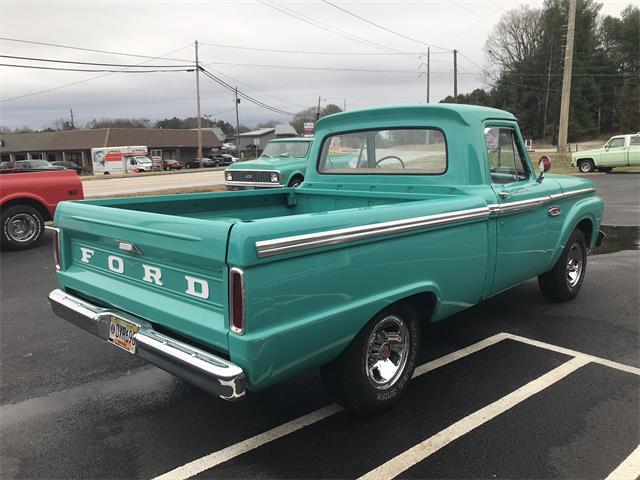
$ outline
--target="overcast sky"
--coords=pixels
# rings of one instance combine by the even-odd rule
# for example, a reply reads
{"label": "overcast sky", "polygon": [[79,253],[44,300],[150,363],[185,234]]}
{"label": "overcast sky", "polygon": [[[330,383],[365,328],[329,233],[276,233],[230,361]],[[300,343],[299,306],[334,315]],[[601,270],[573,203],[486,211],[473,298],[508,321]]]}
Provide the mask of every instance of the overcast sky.
{"label": "overcast sky", "polygon": [[[201,41],[200,58],[208,69],[257,100],[291,113],[316,104],[320,95],[323,104],[332,102],[350,109],[383,104],[425,102],[427,81],[416,73],[424,60],[416,54],[427,49],[418,43],[380,29],[319,0],[297,1],[274,0],[214,1],[94,1],[60,1],[0,0],[1,37],[160,57],[172,51],[166,58],[194,60],[193,40]],[[459,49],[459,93],[465,93],[483,85],[481,70],[487,62],[483,47],[488,34],[504,12],[523,3],[517,0],[478,0],[353,1],[331,0],[334,4],[377,24],[431,45],[431,101],[437,101],[453,93],[453,55],[443,50]],[[174,116],[185,117],[196,115],[195,72],[168,73],[125,74],[117,73],[48,92],[0,102],[0,125],[12,128],[26,125],[40,130],[59,118],[68,116],[73,107],[76,125],[82,126],[93,118],[140,117],[155,120]],[[105,73],[67,72],[0,67],[0,101],[89,79]],[[101,63],[140,64],[144,59],[0,40],[1,52],[6,55]],[[231,93],[206,77],[201,77],[202,114],[236,123]],[[241,101],[240,122],[252,127],[259,121],[274,119],[287,122],[290,118]],[[616,15],[630,2],[605,0],[601,13]],[[266,3],[325,26],[315,26],[264,4]],[[271,52],[254,49],[330,52],[326,54]],[[3,62],[57,66],[53,64],[2,58]],[[167,60],[146,60],[147,65],[181,64]],[[247,49],[213,46],[206,43],[243,47]],[[57,64],[67,68],[85,68],[79,65]],[[542,0],[526,2],[538,7]],[[325,69],[350,69],[362,71],[329,70]]]}

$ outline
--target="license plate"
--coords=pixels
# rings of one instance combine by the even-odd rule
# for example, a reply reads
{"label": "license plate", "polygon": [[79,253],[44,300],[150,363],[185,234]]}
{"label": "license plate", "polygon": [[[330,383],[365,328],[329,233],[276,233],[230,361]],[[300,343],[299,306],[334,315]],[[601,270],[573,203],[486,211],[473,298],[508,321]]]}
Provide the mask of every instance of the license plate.
{"label": "license plate", "polygon": [[246,185],[245,190],[253,190],[256,188],[252,186],[247,186]]}
{"label": "license plate", "polygon": [[134,323],[125,320],[115,316],[111,316],[109,334],[109,342],[110,342],[134,355],[136,351],[136,347],[134,335],[138,332],[140,326]]}

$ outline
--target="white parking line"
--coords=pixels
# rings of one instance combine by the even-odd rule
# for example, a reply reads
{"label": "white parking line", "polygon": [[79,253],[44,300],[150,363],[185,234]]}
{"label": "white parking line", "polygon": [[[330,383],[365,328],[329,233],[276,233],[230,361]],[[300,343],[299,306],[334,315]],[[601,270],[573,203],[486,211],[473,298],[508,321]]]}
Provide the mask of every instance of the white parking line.
{"label": "white parking line", "polygon": [[557,382],[579,368],[590,362],[584,358],[574,358],[509,394],[451,425],[373,470],[362,476],[361,479],[371,480],[390,479],[395,477],[465,434],[480,426]]}
{"label": "white parking line", "polygon": [[[498,410],[523,395],[522,389],[532,392],[517,401],[514,405],[561,379],[579,367],[591,362],[596,363],[627,372],[640,375],[640,369],[598,357],[539,341],[507,333],[499,333],[474,344],[417,367],[414,372],[414,378],[465,357],[507,339],[568,355],[575,358],[488,406],[463,419],[426,440],[423,444],[432,440],[443,441],[443,435],[451,435],[453,431],[461,432],[438,448],[442,447],[465,433],[464,426],[472,423],[460,424],[465,421],[470,422],[482,420],[476,427],[503,412]],[[222,463],[329,417],[343,410],[339,405],[333,404],[317,410],[250,438],[187,463],[155,478],[154,480],[183,480],[216,466]],[[552,382],[535,391],[539,385],[550,381]],[[369,477],[377,469],[364,476]],[[485,418],[481,415],[492,415]],[[413,448],[419,448],[420,444]],[[457,425],[456,429],[450,430]]]}
{"label": "white parking line", "polygon": [[[343,410],[338,404],[332,404],[250,438],[185,464],[155,478],[154,480],[181,480],[186,479],[265,444],[294,432],[304,427],[315,423]],[[464,348],[417,367],[413,374],[414,378],[428,372],[495,344],[505,339],[507,335],[500,333]]]}
{"label": "white parking line", "polygon": [[640,476],[640,446],[638,446],[605,480],[637,480]]}
{"label": "white parking line", "polygon": [[573,350],[547,343],[508,333],[504,333],[505,338],[517,341],[534,346],[571,356],[588,359],[590,362],[595,363],[615,369],[638,375],[640,375],[640,368],[633,367],[628,365]]}

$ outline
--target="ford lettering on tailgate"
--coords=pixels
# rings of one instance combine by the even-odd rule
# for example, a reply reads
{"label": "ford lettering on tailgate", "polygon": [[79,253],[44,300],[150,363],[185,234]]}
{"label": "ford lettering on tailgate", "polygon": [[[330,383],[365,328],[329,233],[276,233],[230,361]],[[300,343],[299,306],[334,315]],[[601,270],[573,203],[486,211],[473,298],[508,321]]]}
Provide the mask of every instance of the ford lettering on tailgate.
{"label": "ford lettering on tailgate", "polygon": [[190,275],[170,267],[156,264],[152,261],[146,262],[143,257],[139,258],[114,253],[94,246],[73,244],[73,257],[75,262],[119,275],[160,288],[191,296],[199,299],[208,300],[210,296],[210,286],[208,280]]}

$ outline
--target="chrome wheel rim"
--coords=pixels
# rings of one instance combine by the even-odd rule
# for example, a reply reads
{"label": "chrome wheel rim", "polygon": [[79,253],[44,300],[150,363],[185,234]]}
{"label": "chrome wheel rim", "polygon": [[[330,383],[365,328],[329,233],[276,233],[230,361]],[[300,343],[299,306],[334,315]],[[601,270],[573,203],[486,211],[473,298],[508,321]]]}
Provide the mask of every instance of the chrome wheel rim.
{"label": "chrome wheel rim", "polygon": [[35,219],[30,215],[23,213],[19,213],[10,218],[7,224],[7,233],[10,239],[16,242],[27,242],[31,240],[37,235],[38,225]]}
{"label": "chrome wheel rim", "polygon": [[582,247],[578,243],[574,243],[571,247],[567,259],[566,275],[568,284],[572,289],[577,285],[581,277],[583,266],[583,254]]}
{"label": "chrome wheel rim", "polygon": [[580,168],[582,172],[587,173],[591,170],[590,166],[588,162],[584,162],[580,164]]}
{"label": "chrome wheel rim", "polygon": [[378,321],[368,339],[366,358],[366,369],[368,381],[374,388],[382,390],[387,389],[394,385],[403,372],[409,356],[409,329],[403,320],[393,315],[389,315]]}

